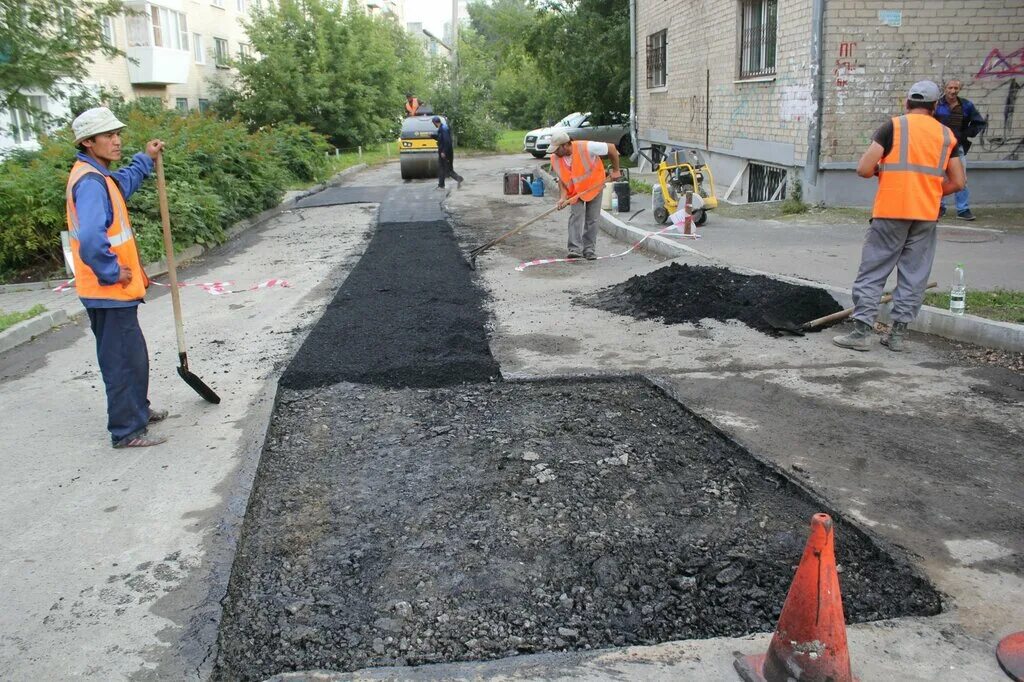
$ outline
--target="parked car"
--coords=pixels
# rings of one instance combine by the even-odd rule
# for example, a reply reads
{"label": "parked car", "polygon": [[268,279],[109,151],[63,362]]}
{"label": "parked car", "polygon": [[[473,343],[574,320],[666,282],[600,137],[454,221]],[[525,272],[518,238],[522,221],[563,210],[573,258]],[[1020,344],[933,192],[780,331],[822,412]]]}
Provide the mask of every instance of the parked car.
{"label": "parked car", "polygon": [[524,140],[524,151],[539,159],[547,154],[551,136],[555,131],[562,130],[568,133],[571,139],[597,141],[615,144],[621,154],[627,156],[633,154],[628,115],[614,114],[592,116],[590,113],[575,112],[567,116],[554,126],[536,129],[527,133]]}

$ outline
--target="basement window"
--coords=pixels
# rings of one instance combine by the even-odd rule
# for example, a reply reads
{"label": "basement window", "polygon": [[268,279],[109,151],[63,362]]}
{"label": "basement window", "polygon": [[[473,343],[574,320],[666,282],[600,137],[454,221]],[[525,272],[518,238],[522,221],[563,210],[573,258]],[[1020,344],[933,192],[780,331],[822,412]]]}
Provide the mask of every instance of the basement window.
{"label": "basement window", "polygon": [[754,78],[776,74],[777,5],[777,0],[741,0],[740,65],[740,78]]}
{"label": "basement window", "polygon": [[647,69],[647,88],[662,87],[666,85],[667,70],[666,65],[667,43],[667,29],[647,36],[647,45],[646,63]]}
{"label": "basement window", "polygon": [[748,167],[748,188],[747,199],[749,203],[760,202],[778,201],[786,198],[786,192],[787,170],[781,167],[751,162]]}

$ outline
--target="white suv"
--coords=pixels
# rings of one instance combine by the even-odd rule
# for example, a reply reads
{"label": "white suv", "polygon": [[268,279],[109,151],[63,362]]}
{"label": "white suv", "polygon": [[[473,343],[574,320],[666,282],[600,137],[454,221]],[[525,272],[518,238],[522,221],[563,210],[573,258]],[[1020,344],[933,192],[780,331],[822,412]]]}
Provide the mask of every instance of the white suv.
{"label": "white suv", "polygon": [[615,144],[622,155],[629,156],[633,153],[630,135],[628,115],[614,114],[593,116],[589,113],[576,112],[567,116],[556,125],[551,127],[535,129],[527,133],[524,140],[524,151],[539,159],[547,154],[552,133],[561,130],[567,132],[572,140],[587,140],[604,142]]}

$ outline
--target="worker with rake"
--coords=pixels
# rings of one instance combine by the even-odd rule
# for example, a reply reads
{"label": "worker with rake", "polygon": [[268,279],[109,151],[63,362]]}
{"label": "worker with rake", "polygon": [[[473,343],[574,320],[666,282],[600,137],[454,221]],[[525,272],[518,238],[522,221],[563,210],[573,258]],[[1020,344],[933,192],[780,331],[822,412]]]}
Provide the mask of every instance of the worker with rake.
{"label": "worker with rake", "polygon": [[167,418],[167,411],[151,409],[148,398],[149,360],[146,342],[138,321],[138,305],[143,301],[149,281],[143,269],[125,202],[150,174],[164,143],[155,139],[148,142],[144,153],[136,153],[129,165],[112,172],[108,166],[122,157],[120,131],[126,126],[105,106],[84,111],[71,123],[78,152],[66,186],[66,214],[73,260],[76,290],[87,312],[96,341],[97,356],[106,391],[109,430],[114,448],[146,447],[161,444],[167,439],[148,435],[147,425]]}
{"label": "worker with rake", "polygon": [[612,164],[610,179],[615,180],[621,177],[618,150],[613,144],[589,141],[571,141],[567,133],[560,131],[552,135],[550,145],[552,169],[559,180],[560,197],[555,207],[559,210],[571,204],[568,226],[568,258],[593,260],[597,258],[595,251],[603,188],[606,181],[606,173],[601,157],[608,156]]}

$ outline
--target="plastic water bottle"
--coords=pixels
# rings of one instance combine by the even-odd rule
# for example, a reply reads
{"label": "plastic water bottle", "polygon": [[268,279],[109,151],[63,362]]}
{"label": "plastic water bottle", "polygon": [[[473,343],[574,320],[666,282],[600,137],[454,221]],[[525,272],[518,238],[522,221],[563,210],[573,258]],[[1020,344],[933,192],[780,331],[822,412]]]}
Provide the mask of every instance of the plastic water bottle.
{"label": "plastic water bottle", "polygon": [[951,286],[949,308],[950,312],[956,315],[963,315],[965,311],[966,287],[964,264],[958,263],[955,268],[953,281]]}
{"label": "plastic water bottle", "polygon": [[618,212],[618,198],[617,194],[613,193],[612,196],[611,203],[612,201],[612,211]]}

